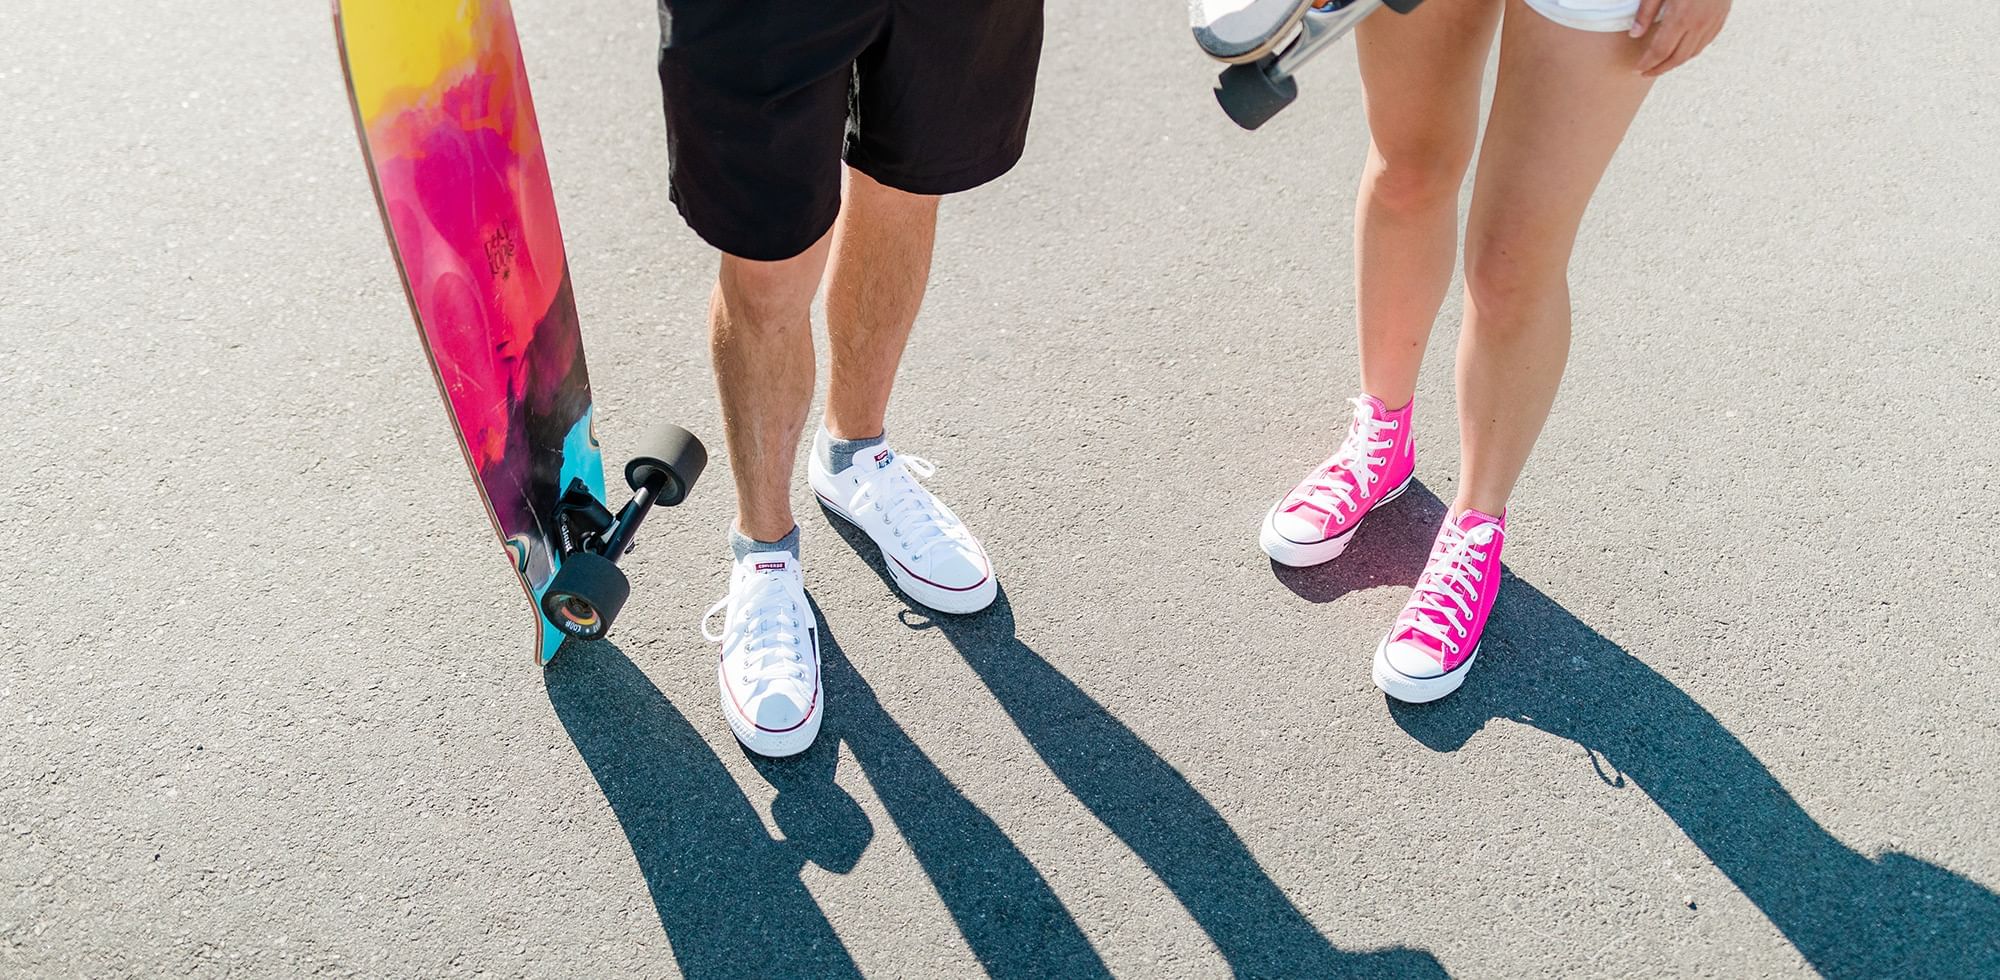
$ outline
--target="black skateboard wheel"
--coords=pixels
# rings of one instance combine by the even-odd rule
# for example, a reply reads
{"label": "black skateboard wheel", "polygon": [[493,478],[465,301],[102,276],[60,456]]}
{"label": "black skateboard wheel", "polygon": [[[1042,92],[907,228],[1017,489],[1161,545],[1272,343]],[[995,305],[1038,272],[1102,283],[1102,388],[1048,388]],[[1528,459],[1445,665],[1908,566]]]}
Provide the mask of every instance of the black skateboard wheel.
{"label": "black skateboard wheel", "polygon": [[1279,81],[1272,79],[1267,69],[1272,59],[1266,59],[1255,63],[1232,65],[1219,74],[1214,91],[1218,103],[1231,120],[1246,130],[1255,130],[1296,99],[1298,92],[1297,82],[1289,76]]}
{"label": "black skateboard wheel", "polygon": [[693,434],[676,425],[661,423],[649,430],[640,442],[639,451],[626,463],[625,474],[629,486],[636,491],[656,480],[660,481],[657,503],[664,506],[673,506],[683,501],[704,469],[707,459],[705,447]]}
{"label": "black skateboard wheel", "polygon": [[625,575],[612,561],[591,552],[578,552],[565,558],[541,600],[541,607],[549,622],[565,633],[583,640],[598,640],[606,634],[630,594],[630,585]]}

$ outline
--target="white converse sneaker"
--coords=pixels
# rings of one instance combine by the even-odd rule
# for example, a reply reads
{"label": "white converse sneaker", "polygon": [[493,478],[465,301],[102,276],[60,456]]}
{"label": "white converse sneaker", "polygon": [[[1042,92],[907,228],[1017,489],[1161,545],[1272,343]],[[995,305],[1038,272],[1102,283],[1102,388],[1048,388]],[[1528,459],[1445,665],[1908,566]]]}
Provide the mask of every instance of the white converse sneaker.
{"label": "white converse sneaker", "polygon": [[953,511],[918,482],[936,472],[933,464],[918,457],[898,455],[884,444],[857,456],[851,465],[837,474],[829,474],[815,451],[809,466],[809,480],[817,496],[834,513],[866,532],[881,552],[894,581],[909,598],[935,611],[958,614],[977,612],[991,604],[997,595],[997,582],[983,548]]}
{"label": "white converse sneaker", "polygon": [[[753,553],[734,562],[729,593],[711,607],[701,622],[705,638],[722,646],[716,671],[722,710],[734,734],[747,750],[766,757],[797,755],[811,745],[821,728],[822,693],[816,623],[804,589],[798,560],[787,551]],[[712,632],[709,623],[718,611],[727,614],[721,632]]]}

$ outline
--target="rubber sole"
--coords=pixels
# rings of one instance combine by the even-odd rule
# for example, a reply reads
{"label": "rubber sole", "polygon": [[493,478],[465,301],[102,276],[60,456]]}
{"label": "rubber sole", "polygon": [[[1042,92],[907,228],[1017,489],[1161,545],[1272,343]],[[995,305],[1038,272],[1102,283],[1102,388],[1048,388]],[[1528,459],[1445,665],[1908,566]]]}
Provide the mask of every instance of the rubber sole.
{"label": "rubber sole", "polygon": [[[1282,499],[1268,510],[1260,530],[1259,539],[1260,547],[1271,560],[1288,567],[1309,567],[1331,561],[1341,555],[1360,527],[1361,521],[1340,536],[1313,543],[1299,543],[1286,538],[1275,529],[1274,520]],[[1370,506],[1368,513],[1402,495],[1415,482],[1413,474]]]}

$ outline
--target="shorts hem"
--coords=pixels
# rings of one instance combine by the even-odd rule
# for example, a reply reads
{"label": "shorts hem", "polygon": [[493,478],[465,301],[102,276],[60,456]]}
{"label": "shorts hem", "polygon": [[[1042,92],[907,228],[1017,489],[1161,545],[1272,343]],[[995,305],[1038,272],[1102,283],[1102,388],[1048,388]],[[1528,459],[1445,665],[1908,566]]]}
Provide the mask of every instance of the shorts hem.
{"label": "shorts hem", "polygon": [[972,165],[947,172],[902,170],[870,160],[866,152],[851,147],[844,155],[845,163],[883,185],[912,194],[942,196],[971,190],[1001,177],[1013,169],[1025,155],[1025,143]]}
{"label": "shorts hem", "polygon": [[732,257],[753,261],[775,262],[794,258],[808,250],[831,230],[838,216],[838,203],[825,215],[798,227],[817,230],[803,237],[785,237],[772,232],[748,233],[729,227],[730,222],[719,220],[712,221],[692,214],[676,189],[669,196],[686,225],[707,244]]}
{"label": "shorts hem", "polygon": [[1526,0],[1526,5],[1544,17],[1560,26],[1581,31],[1599,33],[1629,32],[1636,20],[1636,14],[1629,14],[1610,19],[1569,16],[1532,0]]}

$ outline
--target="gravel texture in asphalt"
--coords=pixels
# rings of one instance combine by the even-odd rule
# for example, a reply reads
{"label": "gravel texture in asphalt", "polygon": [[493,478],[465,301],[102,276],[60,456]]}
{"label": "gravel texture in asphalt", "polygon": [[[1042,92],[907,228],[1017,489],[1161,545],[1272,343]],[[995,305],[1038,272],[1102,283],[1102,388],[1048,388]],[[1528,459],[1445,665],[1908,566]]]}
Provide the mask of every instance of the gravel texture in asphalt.
{"label": "gravel texture in asphalt", "polygon": [[1177,4],[1055,1],[1030,149],[1014,175],[945,204],[934,279],[889,420],[897,446],[941,463],[933,485],[985,540],[1004,584],[994,608],[963,619],[923,615],[798,487],[808,579],[826,634],[827,727],[809,754],[776,764],[745,757],[722,721],[698,617],[727,583],[723,533],[732,505],[702,320],[715,260],[668,205],[651,5],[518,0],[518,15],[562,212],[608,457],[661,417],[704,434],[718,459],[687,506],[655,515],[629,565],[637,590],[610,642],[571,648],[545,673],[528,662],[525,609],[483,518],[416,343],[357,152],[324,4],[7,1],[0,41],[0,519],[15,544],[0,580],[0,973],[21,976],[933,976],[1790,976],[2000,976],[2000,767],[1995,767],[2000,516],[2000,79],[1973,0],[1742,4],[1718,45],[1660,85],[1598,194],[1573,267],[1577,339],[1561,400],[1513,503],[1508,582],[1471,683],[1433,707],[1392,707],[1368,680],[1372,646],[1414,579],[1458,469],[1451,373],[1457,291],[1434,338],[1415,417],[1420,488],[1377,515],[1334,566],[1281,572],[1256,549],[1267,504],[1336,443],[1354,376],[1350,201],[1366,145],[1350,48],[1311,65],[1300,102],[1255,135],[1222,118]]}

